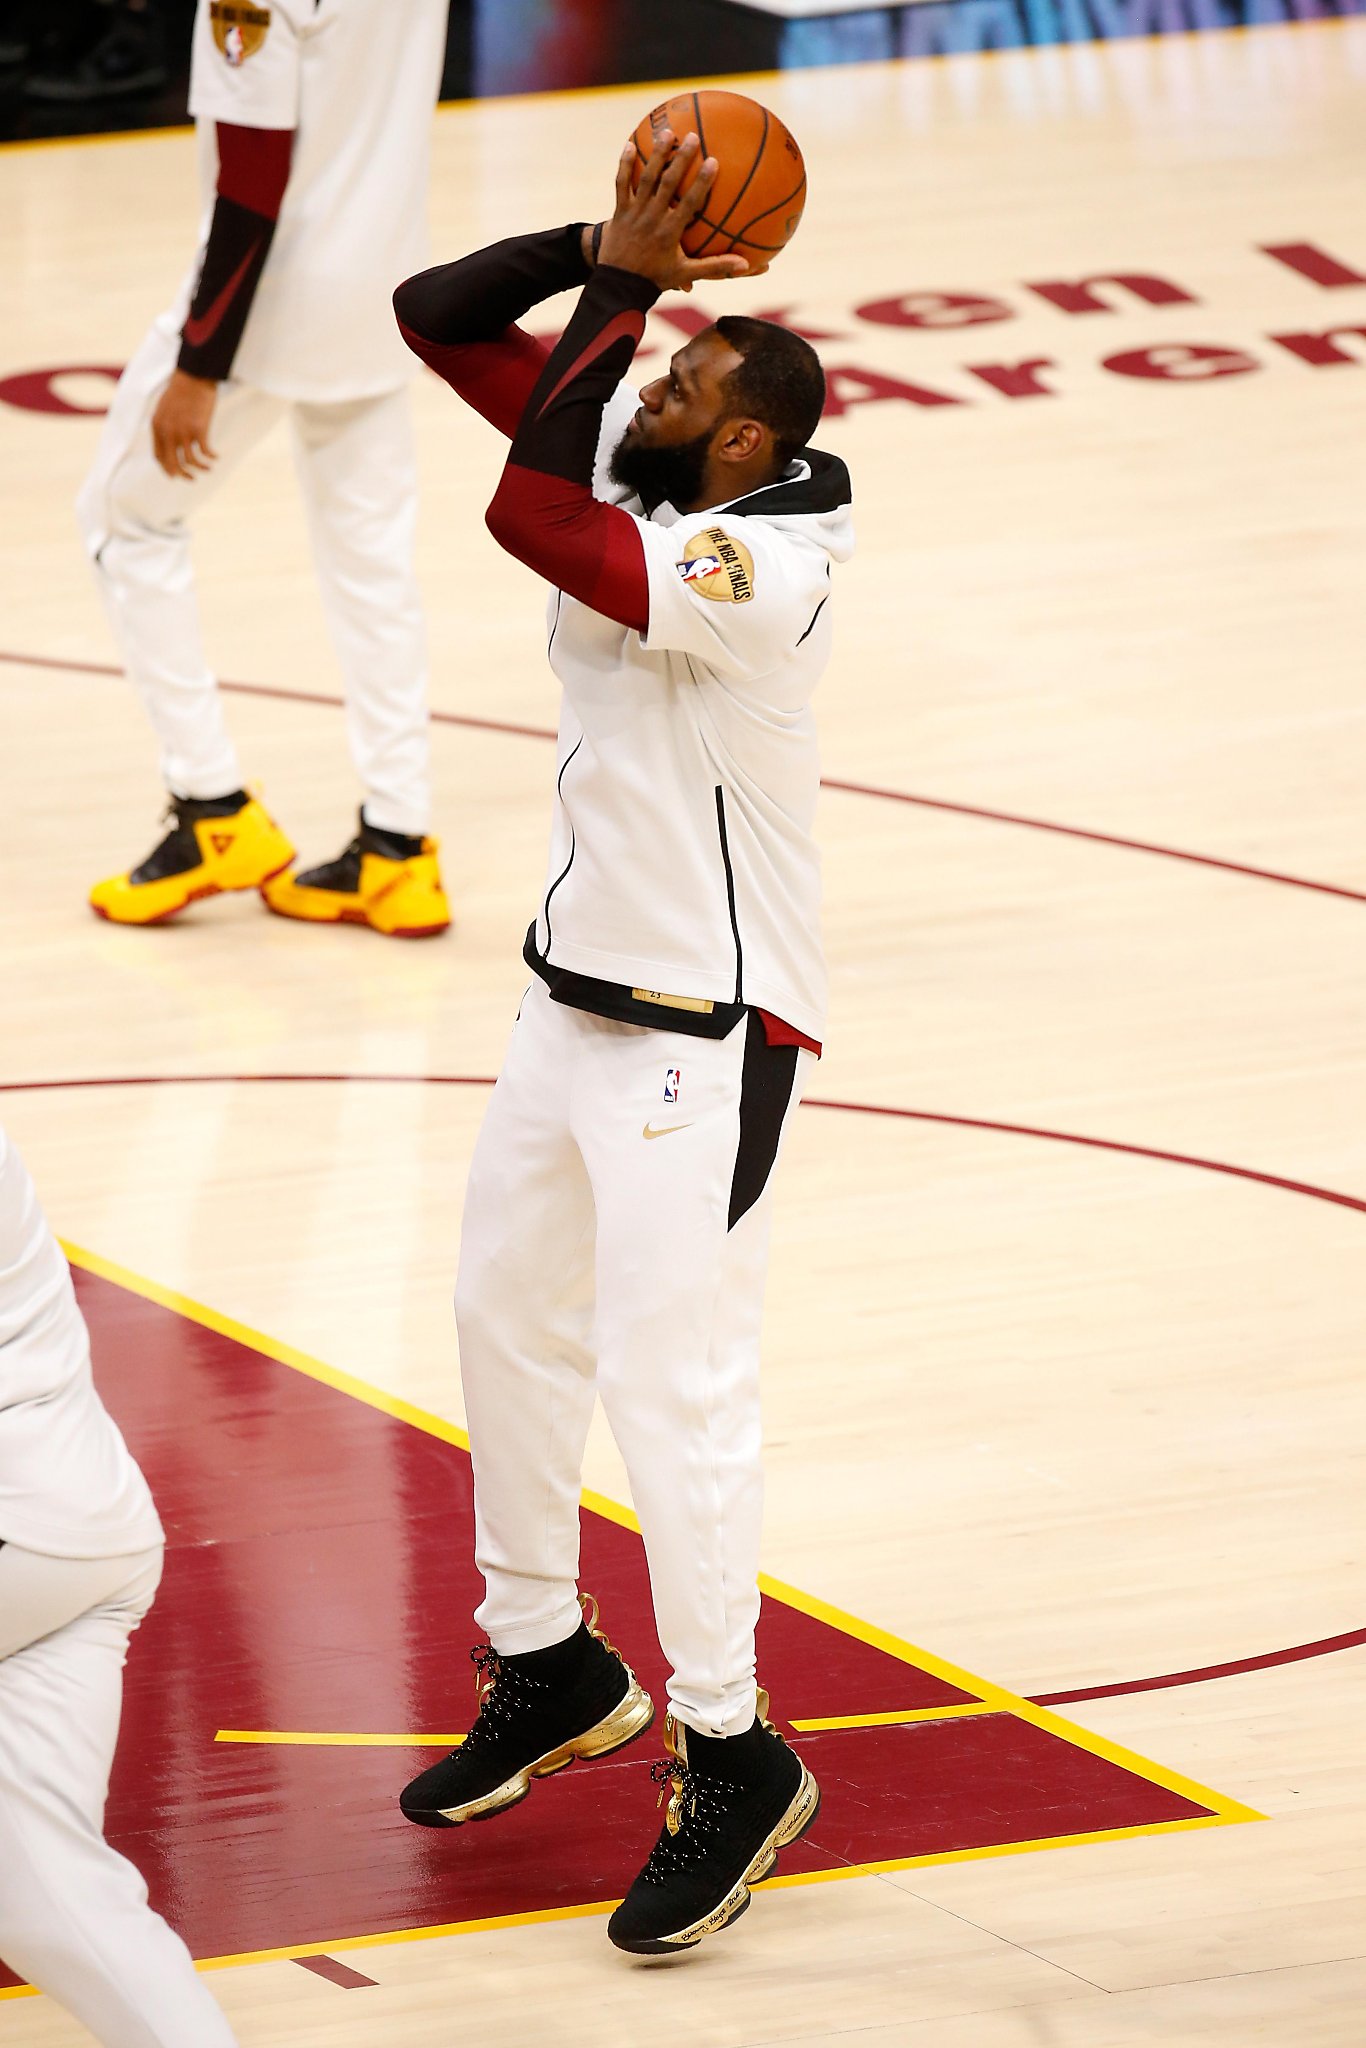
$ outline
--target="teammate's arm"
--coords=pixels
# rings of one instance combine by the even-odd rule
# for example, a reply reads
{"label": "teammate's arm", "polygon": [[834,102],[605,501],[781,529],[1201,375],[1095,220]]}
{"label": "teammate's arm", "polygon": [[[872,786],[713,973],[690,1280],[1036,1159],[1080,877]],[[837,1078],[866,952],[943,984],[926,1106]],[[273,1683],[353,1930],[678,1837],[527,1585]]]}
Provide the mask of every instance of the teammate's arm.
{"label": "teammate's arm", "polygon": [[635,631],[646,631],[649,613],[648,580],[638,524],[632,515],[593,497],[592,480],[603,407],[628,369],[644,329],[645,315],[663,290],[742,274],[748,267],[743,256],[691,259],[682,252],[681,237],[704,205],[718,166],[708,157],[682,199],[678,188],[701,152],[697,136],[689,136],[676,151],[667,129],[659,138],[636,193],[630,190],[634,143],[628,145],[618,165],[615,213],[602,234],[599,257],[570,323],[539,374],[518,424],[502,477],[486,516],[490,530],[503,547],[565,592]]}
{"label": "teammate's arm", "polygon": [[210,466],[215,456],[208,438],[219,383],[229,375],[272,240],[288,180],[294,136],[291,130],[254,128],[220,121],[216,125],[219,159],[216,201],[197,288],[183,328],[178,363],[152,418],[155,457],[168,475],[188,478]]}

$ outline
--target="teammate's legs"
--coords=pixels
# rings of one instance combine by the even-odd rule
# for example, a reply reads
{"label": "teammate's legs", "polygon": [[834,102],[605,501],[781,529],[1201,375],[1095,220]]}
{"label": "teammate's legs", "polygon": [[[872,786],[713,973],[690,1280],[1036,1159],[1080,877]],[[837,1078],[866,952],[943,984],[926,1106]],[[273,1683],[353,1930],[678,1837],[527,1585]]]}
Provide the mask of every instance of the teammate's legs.
{"label": "teammate's legs", "polygon": [[487,1587],[477,1618],[501,1655],[517,1655],[559,1643],[578,1627],[579,1498],[581,1465],[594,1399],[592,1359],[588,1347],[592,1292],[593,1210],[585,1169],[569,1130],[569,1105],[581,1019],[554,1004],[538,981],[527,993],[476,1145],[465,1198],[456,1303],[462,1379],[474,1470],[477,1563]]}
{"label": "teammate's legs", "polygon": [[121,1708],[122,1671],[129,1638],[152,1602],[161,1569],[161,1549],[118,1559],[64,1561],[6,1545],[0,1548],[0,1954],[14,1970],[61,2002],[109,2048],[232,2048],[233,2034],[178,1937],[150,1907],[140,1873],[103,1840],[103,1813]]}
{"label": "teammate's legs", "polygon": [[292,411],[295,450],[324,606],[345,684],[349,741],[363,788],[366,822],[384,832],[421,837],[430,826],[430,778],[425,625],[413,563],[416,523],[417,477],[407,388],[343,405],[297,404]]}
{"label": "teammate's legs", "polygon": [[91,471],[78,496],[76,513],[123,663],[139,691],[160,744],[162,774],[169,790],[180,797],[214,799],[242,787],[242,770],[226,728],[216,682],[204,655],[190,556],[188,520],[215,492],[282,411],[281,401],[230,380],[221,386],[209,435],[218,461],[192,481],[168,477],[153,457],[151,417],[174,366],[180,339],[163,320],[152,326],[119,381]]}
{"label": "teammate's legs", "polygon": [[719,1043],[605,1023],[596,1035],[575,1099],[575,1132],[583,1148],[597,1210],[595,1342],[599,1392],[627,1468],[646,1546],[660,1642],[671,1665],[670,1704],[676,1718],[703,1734],[725,1738],[749,1730],[755,1715],[754,1637],[762,1498],[759,1333],[768,1244],[768,1189],[784,1122],[797,1093],[793,1051],[767,1048],[756,1016]]}

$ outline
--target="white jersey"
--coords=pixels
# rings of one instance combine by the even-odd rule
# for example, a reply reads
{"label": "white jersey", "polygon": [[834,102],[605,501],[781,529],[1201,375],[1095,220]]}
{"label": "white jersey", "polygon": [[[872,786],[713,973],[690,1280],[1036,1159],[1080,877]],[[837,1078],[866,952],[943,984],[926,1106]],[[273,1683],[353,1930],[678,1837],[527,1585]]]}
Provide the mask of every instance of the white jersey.
{"label": "white jersey", "polygon": [[643,637],[561,592],[551,599],[549,659],[564,690],[549,868],[535,933],[535,949],[552,967],[631,989],[763,1009],[816,1039],[823,1031],[828,996],[820,930],[820,867],[813,832],[820,769],[811,697],[831,651],[830,567],[853,552],[845,465],[811,450],[778,484],[728,505],[682,515],[666,502],[647,519],[640,502],[606,483],[606,462],[640,401],[624,384],[605,409],[594,489],[637,516],[649,578],[649,630]]}
{"label": "white jersey", "polygon": [[[397,333],[390,302],[395,285],[424,266],[427,254],[426,210],[432,119],[444,59],[447,0],[199,0],[193,35],[189,107],[198,124],[206,238],[219,174],[215,123],[296,132],[289,179],[275,234],[233,365],[232,377],[289,400],[342,402],[398,388],[411,372],[413,360]],[[197,261],[172,318],[181,326],[199,273]]]}
{"label": "white jersey", "polygon": [[0,1540],[52,1556],[71,1558],[117,1556],[152,1548],[164,1538],[146,1481],[93,1388],[88,1332],[76,1303],[69,1268],[49,1228],[18,1150],[0,1127]]}

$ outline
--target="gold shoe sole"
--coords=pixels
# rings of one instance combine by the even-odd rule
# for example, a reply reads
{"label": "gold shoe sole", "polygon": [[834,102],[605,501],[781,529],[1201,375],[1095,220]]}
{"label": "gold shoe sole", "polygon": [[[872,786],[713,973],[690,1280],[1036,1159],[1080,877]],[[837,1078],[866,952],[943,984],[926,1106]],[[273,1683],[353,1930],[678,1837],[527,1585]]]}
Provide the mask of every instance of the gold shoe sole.
{"label": "gold shoe sole", "polygon": [[650,1727],[654,1718],[654,1703],[629,1668],[627,1693],[607,1717],[582,1734],[548,1752],[479,1799],[436,1810],[451,1826],[488,1818],[517,1804],[528,1795],[533,1779],[547,1777],[566,1768],[577,1759],[601,1758],[627,1745]]}
{"label": "gold shoe sole", "polygon": [[709,1913],[683,1929],[637,1945],[616,1943],[634,1954],[665,1954],[692,1947],[705,1937],[722,1929],[746,1910],[750,1902],[750,1887],[772,1874],[780,1850],[798,1840],[816,1820],[822,1800],[818,1784],[803,1763],[803,1778],[791,1805],[727,1896]]}

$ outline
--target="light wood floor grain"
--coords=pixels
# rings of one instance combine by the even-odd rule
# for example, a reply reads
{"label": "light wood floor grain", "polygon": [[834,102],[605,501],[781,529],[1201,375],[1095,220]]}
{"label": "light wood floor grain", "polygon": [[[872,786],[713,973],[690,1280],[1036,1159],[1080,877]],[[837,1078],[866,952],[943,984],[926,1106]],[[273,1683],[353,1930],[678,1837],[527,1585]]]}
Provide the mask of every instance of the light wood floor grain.
{"label": "light wood floor grain", "polygon": [[[854,474],[860,553],[839,583],[836,655],[820,699],[830,778],[1202,855],[1231,869],[836,787],[822,803],[834,1007],[818,1096],[1113,1141],[1140,1153],[823,1108],[802,1111],[780,1189],[767,1336],[768,1571],[1026,1693],[1103,1685],[1239,1659],[1363,1626],[1366,1212],[1216,1169],[1227,1165],[1366,1200],[1366,746],[1362,342],[1317,369],[1268,336],[1366,322],[1366,285],[1318,286],[1258,246],[1307,242],[1362,271],[1366,45],[1359,24],[770,78],[758,85],[805,146],[813,195],[803,230],[770,279],[727,296],[735,310],[791,309],[836,367],[932,389],[960,403],[860,402],[825,429]],[[449,724],[434,733],[441,830],[457,930],[427,947],[289,926],[234,898],[145,934],[98,925],[83,906],[89,882],[148,850],[160,801],[150,740],[120,679],[41,663],[113,661],[71,515],[99,422],[1,406],[2,1078],[405,1073],[405,1085],[224,1083],[0,1095],[62,1235],[445,1416],[461,1414],[449,1304],[464,1174],[484,1096],[421,1077],[494,1074],[524,979],[518,949],[541,873],[553,756],[546,742]],[[281,1961],[214,1977],[245,2044],[503,2042],[1115,2048],[1146,2042],[1355,2048],[1366,1991],[1366,1858],[1360,1754],[1366,1650],[1070,1708],[1083,1723],[1261,1810],[1269,1823],[785,1889],[686,1970],[623,1970],[592,1918],[348,1953],[380,1987],[351,1996]],[[191,141],[178,136],[0,154],[0,372],[121,362],[172,289],[195,236]],[[499,460],[493,436],[430,381],[416,391],[425,485],[420,548],[442,712],[551,727],[538,586],[486,540],[480,515]],[[438,251],[602,208],[616,144],[647,92],[461,106],[438,115],[433,217]],[[335,694],[284,438],[268,444],[201,522],[195,545],[211,648],[226,678]],[[349,835],[355,796],[336,709],[241,696],[229,708],[252,775],[307,855],[331,855]],[[1178,344],[1241,352],[1256,368],[1181,382],[1107,370],[1104,359]],[[931,291],[999,300],[1011,317],[929,330],[854,311]],[[1170,280],[1189,296],[1163,305],[1102,285],[1103,310],[1066,314],[1029,285],[1119,272]],[[42,2000],[0,2003],[4,2048],[64,2048],[79,2032]],[[1007,400],[970,368],[1044,358],[1055,396]],[[617,1453],[595,1429],[587,1482],[623,1498]]]}

